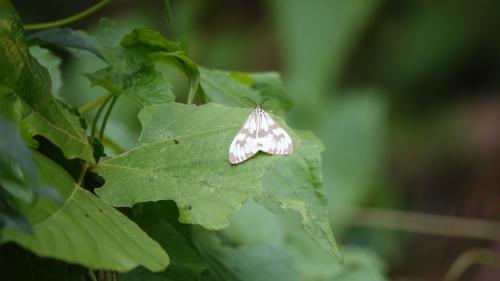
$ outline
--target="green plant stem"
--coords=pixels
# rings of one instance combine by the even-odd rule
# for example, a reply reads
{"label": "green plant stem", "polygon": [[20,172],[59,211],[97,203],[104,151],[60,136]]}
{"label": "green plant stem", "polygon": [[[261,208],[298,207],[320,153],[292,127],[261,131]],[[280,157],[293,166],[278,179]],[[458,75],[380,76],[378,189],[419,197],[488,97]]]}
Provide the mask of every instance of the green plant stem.
{"label": "green plant stem", "polygon": [[104,135],[104,133],[107,123],[108,119],[116,101],[118,97],[119,96],[113,96],[104,117],[101,127],[99,135],[99,139],[102,140]]}
{"label": "green plant stem", "polygon": [[97,125],[98,120],[102,112],[111,98],[113,97],[111,95],[107,97],[100,106],[97,111],[92,122],[91,133],[91,137],[93,137],[95,136],[95,132]]}
{"label": "green plant stem", "polygon": [[108,138],[104,137],[101,140],[102,144],[108,147],[117,155],[121,154],[126,151],[125,150],[115,143],[115,142]]}
{"label": "green plant stem", "polygon": [[89,270],[88,273],[89,276],[92,281],[98,281],[93,271],[91,270]]}
{"label": "green plant stem", "polygon": [[112,0],[102,0],[102,1],[98,3],[90,8],[83,11],[77,14],[64,19],[59,20],[50,22],[30,24],[25,24],[24,27],[25,30],[35,30],[44,29],[62,26],[75,22],[88,16],[94,13],[110,2]]}
{"label": "green plant stem", "polygon": [[100,97],[95,100],[88,103],[80,107],[78,110],[81,116],[87,113],[97,106],[99,105],[108,99],[113,95],[112,93],[108,93],[105,95]]}
{"label": "green plant stem", "polygon": [[475,264],[479,264],[487,266],[494,268],[500,268],[500,257],[493,251],[489,249],[469,249],[459,255],[457,259],[453,263],[444,277],[443,281],[456,281],[460,280],[460,278],[471,265]]}

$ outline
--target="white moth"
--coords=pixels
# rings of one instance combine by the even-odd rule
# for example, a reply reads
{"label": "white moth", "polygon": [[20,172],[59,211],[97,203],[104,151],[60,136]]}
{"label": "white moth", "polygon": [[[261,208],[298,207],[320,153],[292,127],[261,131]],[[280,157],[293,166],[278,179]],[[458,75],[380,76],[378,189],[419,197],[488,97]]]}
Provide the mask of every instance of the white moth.
{"label": "white moth", "polygon": [[229,150],[229,162],[232,164],[238,164],[254,156],[259,150],[269,154],[280,155],[287,155],[292,153],[294,149],[291,137],[288,134],[283,128],[279,127],[269,114],[262,109],[260,105],[257,105],[231,143]]}

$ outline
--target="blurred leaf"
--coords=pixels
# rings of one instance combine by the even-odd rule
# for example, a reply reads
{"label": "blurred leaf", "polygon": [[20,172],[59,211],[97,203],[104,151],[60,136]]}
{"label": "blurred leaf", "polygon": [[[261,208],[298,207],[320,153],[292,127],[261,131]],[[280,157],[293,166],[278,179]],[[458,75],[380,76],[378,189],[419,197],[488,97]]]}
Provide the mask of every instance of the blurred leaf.
{"label": "blurred leaf", "polygon": [[0,185],[0,231],[4,228],[8,228],[15,229],[24,233],[31,234],[32,230],[31,226],[25,217],[18,211],[12,207],[10,202],[7,199],[7,195],[4,188]]}
{"label": "blurred leaf", "polygon": [[[486,81],[493,81],[486,77],[492,72],[483,68],[495,67],[496,63],[491,64],[495,59],[489,60],[496,51],[496,47],[483,41],[496,32],[496,28],[500,23],[498,12],[500,8],[500,1],[458,1],[451,7],[444,2],[418,1],[397,5],[397,17],[393,14],[389,17],[383,19],[375,31],[377,35],[373,37],[373,41],[365,48],[370,50],[359,59],[364,62],[359,70],[366,76],[390,89],[398,103],[398,111],[416,110],[411,112],[412,116],[421,110],[422,106],[428,109],[433,106],[442,105],[438,100],[442,100],[444,96],[452,99],[456,96],[455,87],[462,87],[456,83],[466,76],[471,80]],[[463,17],[465,11],[475,16]]]}
{"label": "blurred leaf", "polygon": [[22,140],[17,131],[16,128],[0,118],[0,134],[3,136],[0,139],[0,187],[16,199],[29,203],[33,201],[35,193],[35,191],[39,186],[38,176],[32,159],[31,153]]}
{"label": "blurred leaf", "polygon": [[342,257],[335,241],[329,222],[328,205],[323,191],[320,159],[320,154],[323,149],[323,144],[310,132],[300,132],[296,134],[303,141],[294,153],[285,159],[281,159],[275,162],[265,174],[262,181],[265,191],[263,195],[256,198],[257,202],[272,211],[278,213],[291,209],[299,212],[303,219],[302,226],[307,233],[325,250],[340,262],[342,261]]}
{"label": "blurred leaf", "polygon": [[14,126],[0,118],[0,135],[3,135],[0,139],[0,229],[6,227],[16,229],[31,234],[32,229],[25,217],[16,208],[16,204],[19,200],[25,203],[33,203],[37,196],[41,196],[56,202],[60,201],[61,197],[56,191],[49,187],[42,186],[38,178],[38,174],[35,167],[30,150],[26,146]]}
{"label": "blurred leaf", "polygon": [[88,38],[87,34],[81,31],[77,31],[67,27],[60,28],[58,27],[56,28],[46,29],[29,35],[27,38],[32,44],[47,44],[54,45],[58,47],[67,47],[79,49],[88,51],[94,54],[98,57],[103,58],[102,54],[100,52],[93,44]]}
{"label": "blurred leaf", "polygon": [[222,231],[225,237],[227,237],[232,243],[241,244],[257,244],[265,243],[280,246],[286,238],[286,234],[287,230],[283,224],[283,220],[282,216],[271,212],[264,207],[258,204],[254,200],[250,200],[243,206],[240,211],[231,217],[230,226]]}
{"label": "blurred leaf", "polygon": [[282,250],[274,246],[266,245],[253,245],[251,246],[245,246],[234,249],[227,247],[218,247],[207,250],[205,254],[207,260],[211,266],[211,270],[218,280],[230,281],[235,280],[247,281],[284,280],[289,281],[300,280],[298,272],[294,266],[292,257]]}
{"label": "blurred leaf", "polygon": [[[201,86],[205,94],[206,102],[214,102],[228,106],[239,107],[245,107],[254,106],[265,98],[269,99],[265,104],[266,110],[280,116],[291,107],[291,100],[287,95],[278,73],[273,72],[261,73],[249,73],[213,70],[200,67],[201,79]],[[253,103],[247,99],[253,100]]]}
{"label": "blurred leaf", "polygon": [[61,63],[61,59],[55,55],[49,50],[37,46],[33,46],[29,48],[30,54],[37,60],[40,65],[46,68],[49,73],[50,79],[52,83],[51,88],[52,93],[55,97],[60,98],[59,94],[62,86],[62,77],[60,67]]}
{"label": "blurred leaf", "polygon": [[367,249],[351,247],[345,247],[345,254],[346,262],[339,272],[327,280],[336,281],[363,281],[367,280],[374,281],[385,281],[390,279],[385,277],[385,265],[379,256]]}
{"label": "blurred leaf", "polygon": [[283,58],[286,69],[287,85],[290,88],[297,106],[294,110],[295,114],[291,116],[297,125],[310,127],[311,122],[317,122],[325,96],[332,91],[328,89],[336,89],[339,81],[343,74],[348,59],[356,44],[369,21],[382,1],[377,0],[361,1],[349,1],[335,0],[331,1],[315,0],[305,2],[300,0],[276,0],[270,2],[275,21],[277,31],[280,37],[284,55]]}
{"label": "blurred leaf", "polygon": [[[361,281],[370,280],[384,280],[385,265],[382,259],[372,251],[366,248],[351,247],[344,245],[341,250],[345,262],[342,266],[332,260],[330,255],[309,235],[300,229],[297,223],[299,217],[294,213],[288,213],[277,220],[277,216],[258,205],[254,203],[245,205],[240,212],[231,218],[231,224],[228,228],[223,230],[221,237],[229,239],[227,243],[240,245],[245,244],[265,243],[269,241],[275,246],[285,250],[293,255],[297,269],[300,273],[301,280],[314,281],[341,280],[347,279],[345,280],[357,280]],[[279,233],[279,238],[274,238],[277,232]]]}
{"label": "blurred leaf", "polygon": [[230,142],[250,113],[251,109],[230,108],[214,104],[191,106],[174,103],[145,107],[139,115],[143,130],[139,141],[140,146],[121,155],[101,161],[95,171],[107,179],[106,183],[103,187],[96,190],[97,194],[106,201],[115,206],[130,206],[138,202],[170,199],[175,200],[180,209],[180,221],[186,223],[200,224],[209,229],[220,229],[228,225],[228,216],[238,210],[245,201],[263,191],[259,180],[268,164],[280,158],[279,156],[267,156],[259,155],[241,165],[233,166],[228,162],[228,149]]}
{"label": "blurred leaf", "polygon": [[344,258],[344,263],[342,266],[337,264],[332,261],[324,250],[317,246],[315,242],[295,225],[294,220],[290,220],[287,226],[288,234],[287,238],[281,246],[291,253],[294,257],[303,280],[310,281],[322,280],[327,281],[347,280],[358,281],[372,280],[376,281],[381,280],[388,280],[384,277],[385,271],[385,265],[383,261],[377,254],[366,248],[354,247],[346,245],[342,246],[342,254]]}
{"label": "blurred leaf", "polygon": [[298,0],[274,0],[272,8],[276,21],[277,29],[281,36],[282,43],[285,53],[285,60],[288,64],[292,82],[301,82],[298,88],[293,87],[297,94],[305,98],[313,98],[326,93],[323,91],[315,92],[319,89],[324,90],[328,83],[335,83],[341,74],[353,45],[359,37],[365,26],[377,7],[380,1],[376,0],[364,1],[328,1],[316,0],[305,2]]}
{"label": "blurred leaf", "polygon": [[359,205],[374,189],[381,180],[382,170],[385,153],[385,141],[387,108],[383,99],[369,90],[360,90],[350,92],[329,105],[330,110],[327,111],[319,124],[319,133],[329,149],[325,151],[324,159],[325,183],[326,192],[330,207],[330,211],[333,221],[337,221],[342,224],[341,220],[346,219],[354,207]]}
{"label": "blurred leaf", "polygon": [[55,188],[62,194],[65,199],[64,205],[60,205],[48,200],[41,199],[37,201],[35,205],[22,205],[21,209],[32,225],[34,235],[30,236],[13,229],[4,229],[0,234],[2,242],[13,241],[41,256],[60,259],[70,263],[77,263],[93,269],[107,269],[119,271],[126,271],[138,266],[142,265],[151,270],[156,271],[163,270],[168,263],[168,257],[162,248],[131,221],[115,209],[105,204],[89,192],[79,187],[65,171],[50,160],[40,154],[36,153],[34,156],[42,182]]}
{"label": "blurred leaf", "polygon": [[22,24],[15,14],[6,14],[6,11],[14,11],[7,9],[2,11],[0,19],[0,66],[0,111],[3,116],[29,132],[30,136],[42,135],[61,148],[67,158],[80,158],[93,163],[92,150],[76,116],[72,115],[64,104],[54,98],[51,92],[51,84],[50,77],[46,69],[39,65],[35,59],[29,54],[23,34]]}
{"label": "blurred leaf", "polygon": [[295,266],[293,257],[281,249],[271,245],[262,244],[245,246],[234,248],[227,246],[221,244],[205,233],[202,238],[198,233],[196,241],[196,244],[201,254],[209,265],[212,276],[209,280],[230,281],[245,281],[284,280],[289,281],[300,280],[299,273]]}

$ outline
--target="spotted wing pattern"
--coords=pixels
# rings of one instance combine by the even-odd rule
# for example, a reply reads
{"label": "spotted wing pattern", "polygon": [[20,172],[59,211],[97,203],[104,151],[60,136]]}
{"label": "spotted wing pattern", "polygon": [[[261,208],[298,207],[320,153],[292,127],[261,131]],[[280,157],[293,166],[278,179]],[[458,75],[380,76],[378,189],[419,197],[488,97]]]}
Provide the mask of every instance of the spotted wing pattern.
{"label": "spotted wing pattern", "polygon": [[258,125],[260,116],[256,114],[254,110],[250,115],[233,140],[230,147],[229,152],[229,160],[231,164],[237,164],[242,162],[256,154],[258,152],[257,143],[257,135]]}
{"label": "spotted wing pattern", "polygon": [[282,155],[287,155],[293,152],[294,148],[291,137],[288,134],[283,128],[279,127],[275,121],[271,117],[267,112],[263,111],[262,117],[258,131],[257,148],[261,151],[265,152],[269,154]]}
{"label": "spotted wing pattern", "polygon": [[293,144],[291,139],[284,129],[278,126],[268,113],[263,110],[260,106],[256,106],[256,107],[231,143],[229,151],[229,162],[232,164],[238,164],[250,158],[260,150],[269,154],[285,155],[293,153]]}

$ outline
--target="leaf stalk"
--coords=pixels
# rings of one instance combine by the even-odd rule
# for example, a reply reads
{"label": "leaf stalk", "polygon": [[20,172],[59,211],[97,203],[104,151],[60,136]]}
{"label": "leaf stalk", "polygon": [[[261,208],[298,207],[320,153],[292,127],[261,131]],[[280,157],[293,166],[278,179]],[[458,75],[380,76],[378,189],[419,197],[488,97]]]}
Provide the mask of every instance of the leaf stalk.
{"label": "leaf stalk", "polygon": [[81,116],[87,113],[93,109],[97,106],[101,104],[105,101],[109,99],[113,94],[111,93],[107,93],[106,95],[102,96],[99,98],[84,105],[78,109],[78,110]]}

